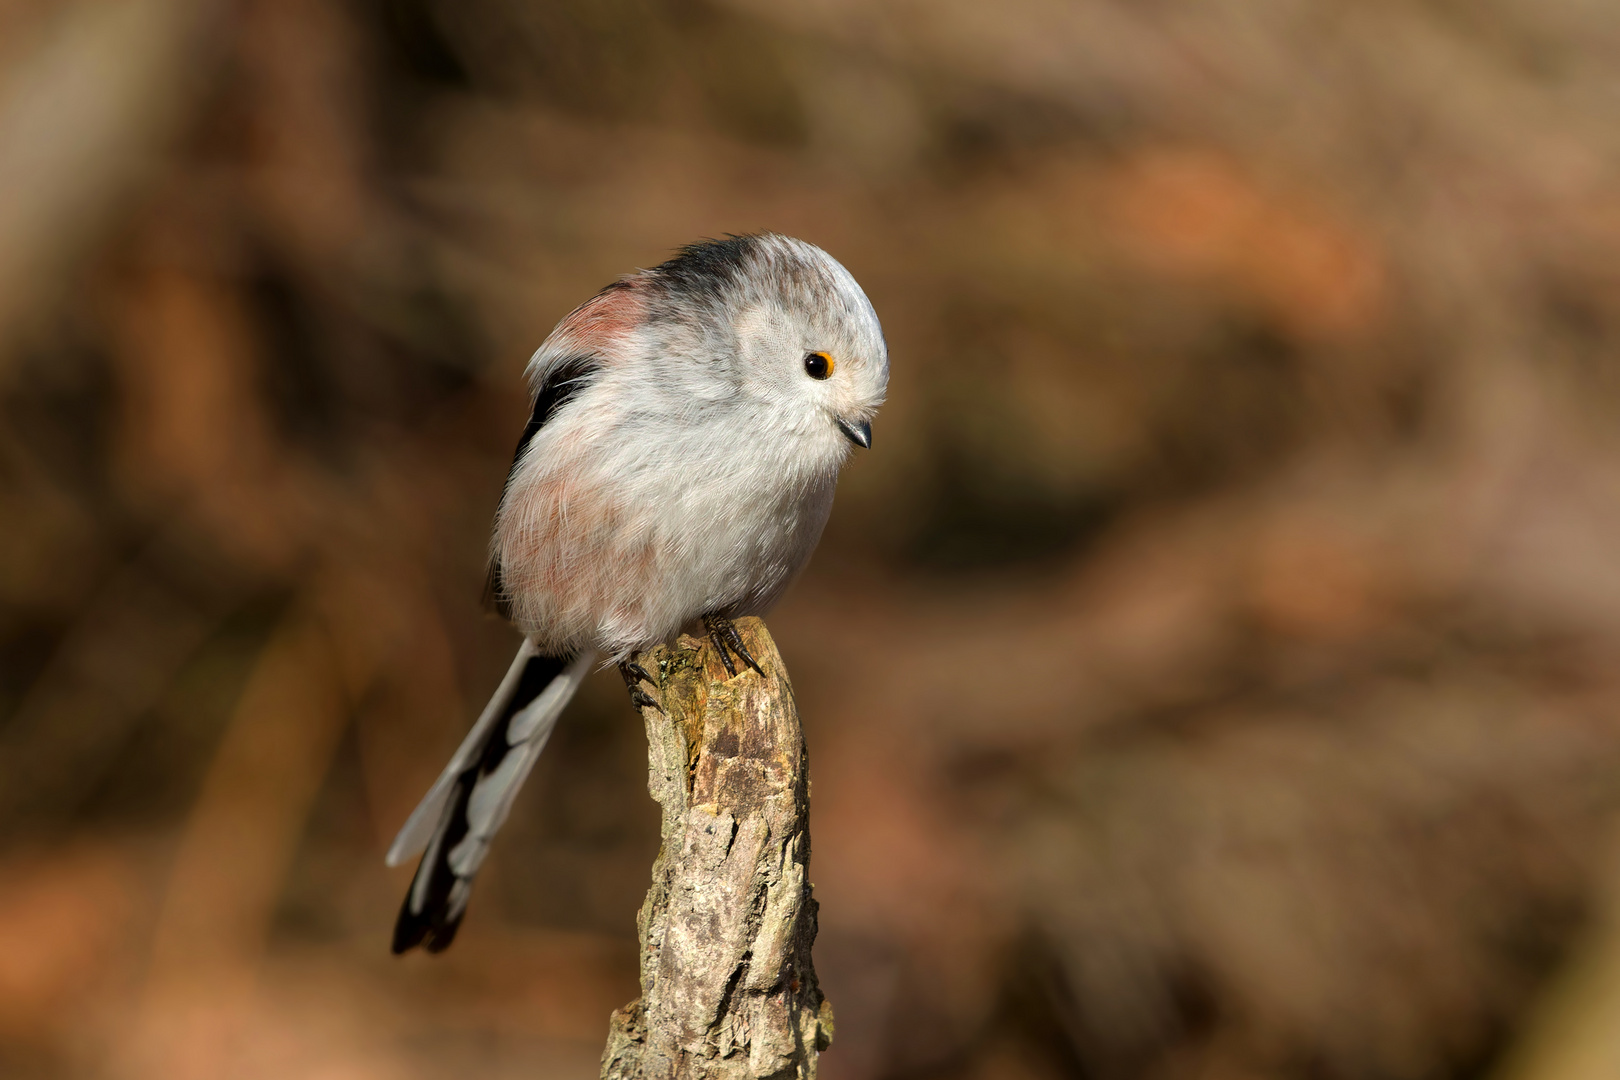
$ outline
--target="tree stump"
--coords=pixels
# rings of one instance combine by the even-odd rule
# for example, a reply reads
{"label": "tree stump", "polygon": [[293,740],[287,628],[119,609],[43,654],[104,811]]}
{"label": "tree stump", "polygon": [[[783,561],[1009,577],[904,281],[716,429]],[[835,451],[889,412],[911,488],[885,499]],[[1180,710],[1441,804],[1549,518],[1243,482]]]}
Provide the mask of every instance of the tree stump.
{"label": "tree stump", "polygon": [[832,1014],[819,989],[811,959],[818,907],[810,892],[807,755],[794,699],[782,660],[761,620],[748,617],[735,625],[765,675],[744,667],[732,678],[707,642],[684,636],[672,647],[658,647],[634,658],[658,684],[652,696],[662,707],[642,706],[649,744],[649,791],[662,808],[662,840],[649,891],[638,916],[642,997],[614,1013],[601,1068],[602,1080],[814,1078],[818,1053],[831,1042]]}

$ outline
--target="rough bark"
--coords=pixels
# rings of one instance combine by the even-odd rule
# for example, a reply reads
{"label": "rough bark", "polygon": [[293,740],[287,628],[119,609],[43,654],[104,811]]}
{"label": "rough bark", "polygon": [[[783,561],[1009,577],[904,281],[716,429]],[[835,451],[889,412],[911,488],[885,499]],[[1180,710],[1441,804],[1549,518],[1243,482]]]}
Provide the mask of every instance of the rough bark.
{"label": "rough bark", "polygon": [[635,657],[657,684],[651,695],[662,708],[642,707],[649,743],[649,791],[662,808],[662,843],[639,922],[642,997],[614,1013],[601,1068],[602,1080],[814,1078],[818,1053],[831,1042],[832,1014],[820,991],[811,960],[817,910],[809,879],[807,752],[785,667],[763,623],[750,617],[736,626],[765,675],[740,667],[731,678],[708,643],[687,637]]}

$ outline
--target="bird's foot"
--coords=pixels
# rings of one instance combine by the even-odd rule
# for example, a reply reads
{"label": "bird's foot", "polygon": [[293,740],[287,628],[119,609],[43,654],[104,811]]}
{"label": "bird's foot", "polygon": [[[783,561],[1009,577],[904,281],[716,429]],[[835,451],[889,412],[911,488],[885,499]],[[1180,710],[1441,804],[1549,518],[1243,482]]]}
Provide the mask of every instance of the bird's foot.
{"label": "bird's foot", "polygon": [[730,655],[735,654],[757,673],[763,676],[763,672],[756,660],[748,651],[738,631],[730,619],[722,615],[714,614],[702,616],[711,643],[718,654],[730,677],[736,677],[737,671]]}
{"label": "bird's foot", "polygon": [[660,703],[642,688],[641,683],[645,682],[657,688],[657,683],[648,672],[632,659],[619,662],[618,667],[629,693],[633,706],[639,708],[651,707],[663,713]]}

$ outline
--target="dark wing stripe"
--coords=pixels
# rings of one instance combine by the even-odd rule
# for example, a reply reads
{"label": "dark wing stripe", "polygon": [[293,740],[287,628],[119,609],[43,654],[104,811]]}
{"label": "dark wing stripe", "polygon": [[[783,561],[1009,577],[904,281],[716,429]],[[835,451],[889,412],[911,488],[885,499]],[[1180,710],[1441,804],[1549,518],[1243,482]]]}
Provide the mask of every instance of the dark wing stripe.
{"label": "dark wing stripe", "polygon": [[512,718],[535,699],[566,668],[569,659],[536,655],[526,663],[518,686],[496,724],[492,726],[475,763],[459,775],[442,819],[419,865],[397,918],[391,950],[398,955],[420,944],[429,952],[441,952],[452,943],[465,911],[464,897],[472,877],[463,878],[451,868],[448,858],[469,831],[469,800],[479,779],[493,772],[511,749],[507,736]]}
{"label": "dark wing stripe", "polygon": [[[531,413],[515,450],[507,484],[511,482],[524,451],[534,437],[557,413],[563,406],[589,385],[590,379],[600,368],[600,362],[595,356],[582,354],[565,360],[554,368],[537,392]],[[510,605],[505,596],[499,561],[492,559],[487,571],[482,600],[484,604],[506,618],[511,616]]]}
{"label": "dark wing stripe", "polygon": [[566,359],[553,368],[536,395],[532,410],[514,454],[513,463],[514,468],[534,435],[569,401],[588,385],[591,378],[601,367],[600,361],[593,355],[582,355]]}

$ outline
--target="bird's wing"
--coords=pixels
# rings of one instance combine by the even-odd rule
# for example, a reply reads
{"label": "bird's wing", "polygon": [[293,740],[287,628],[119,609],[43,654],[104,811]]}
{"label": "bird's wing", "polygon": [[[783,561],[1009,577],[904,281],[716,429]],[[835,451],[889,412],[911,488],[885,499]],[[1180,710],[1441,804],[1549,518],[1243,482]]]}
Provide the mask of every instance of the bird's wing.
{"label": "bird's wing", "polygon": [[[506,485],[510,489],[523,461],[524,454],[536,435],[557,412],[588,385],[602,364],[595,355],[579,355],[565,359],[551,368],[545,381],[538,388],[529,419],[515,450]],[[509,599],[505,596],[500,559],[492,554],[487,570],[483,596],[484,604],[505,618],[511,618]]]}
{"label": "bird's wing", "polygon": [[[515,449],[506,485],[510,490],[534,438],[561,409],[589,385],[604,366],[613,363],[623,349],[645,309],[633,277],[612,284],[564,318],[530,359],[528,370],[534,391],[531,413]],[[491,557],[483,593],[485,605],[510,619],[510,606],[504,595],[500,561]]]}

